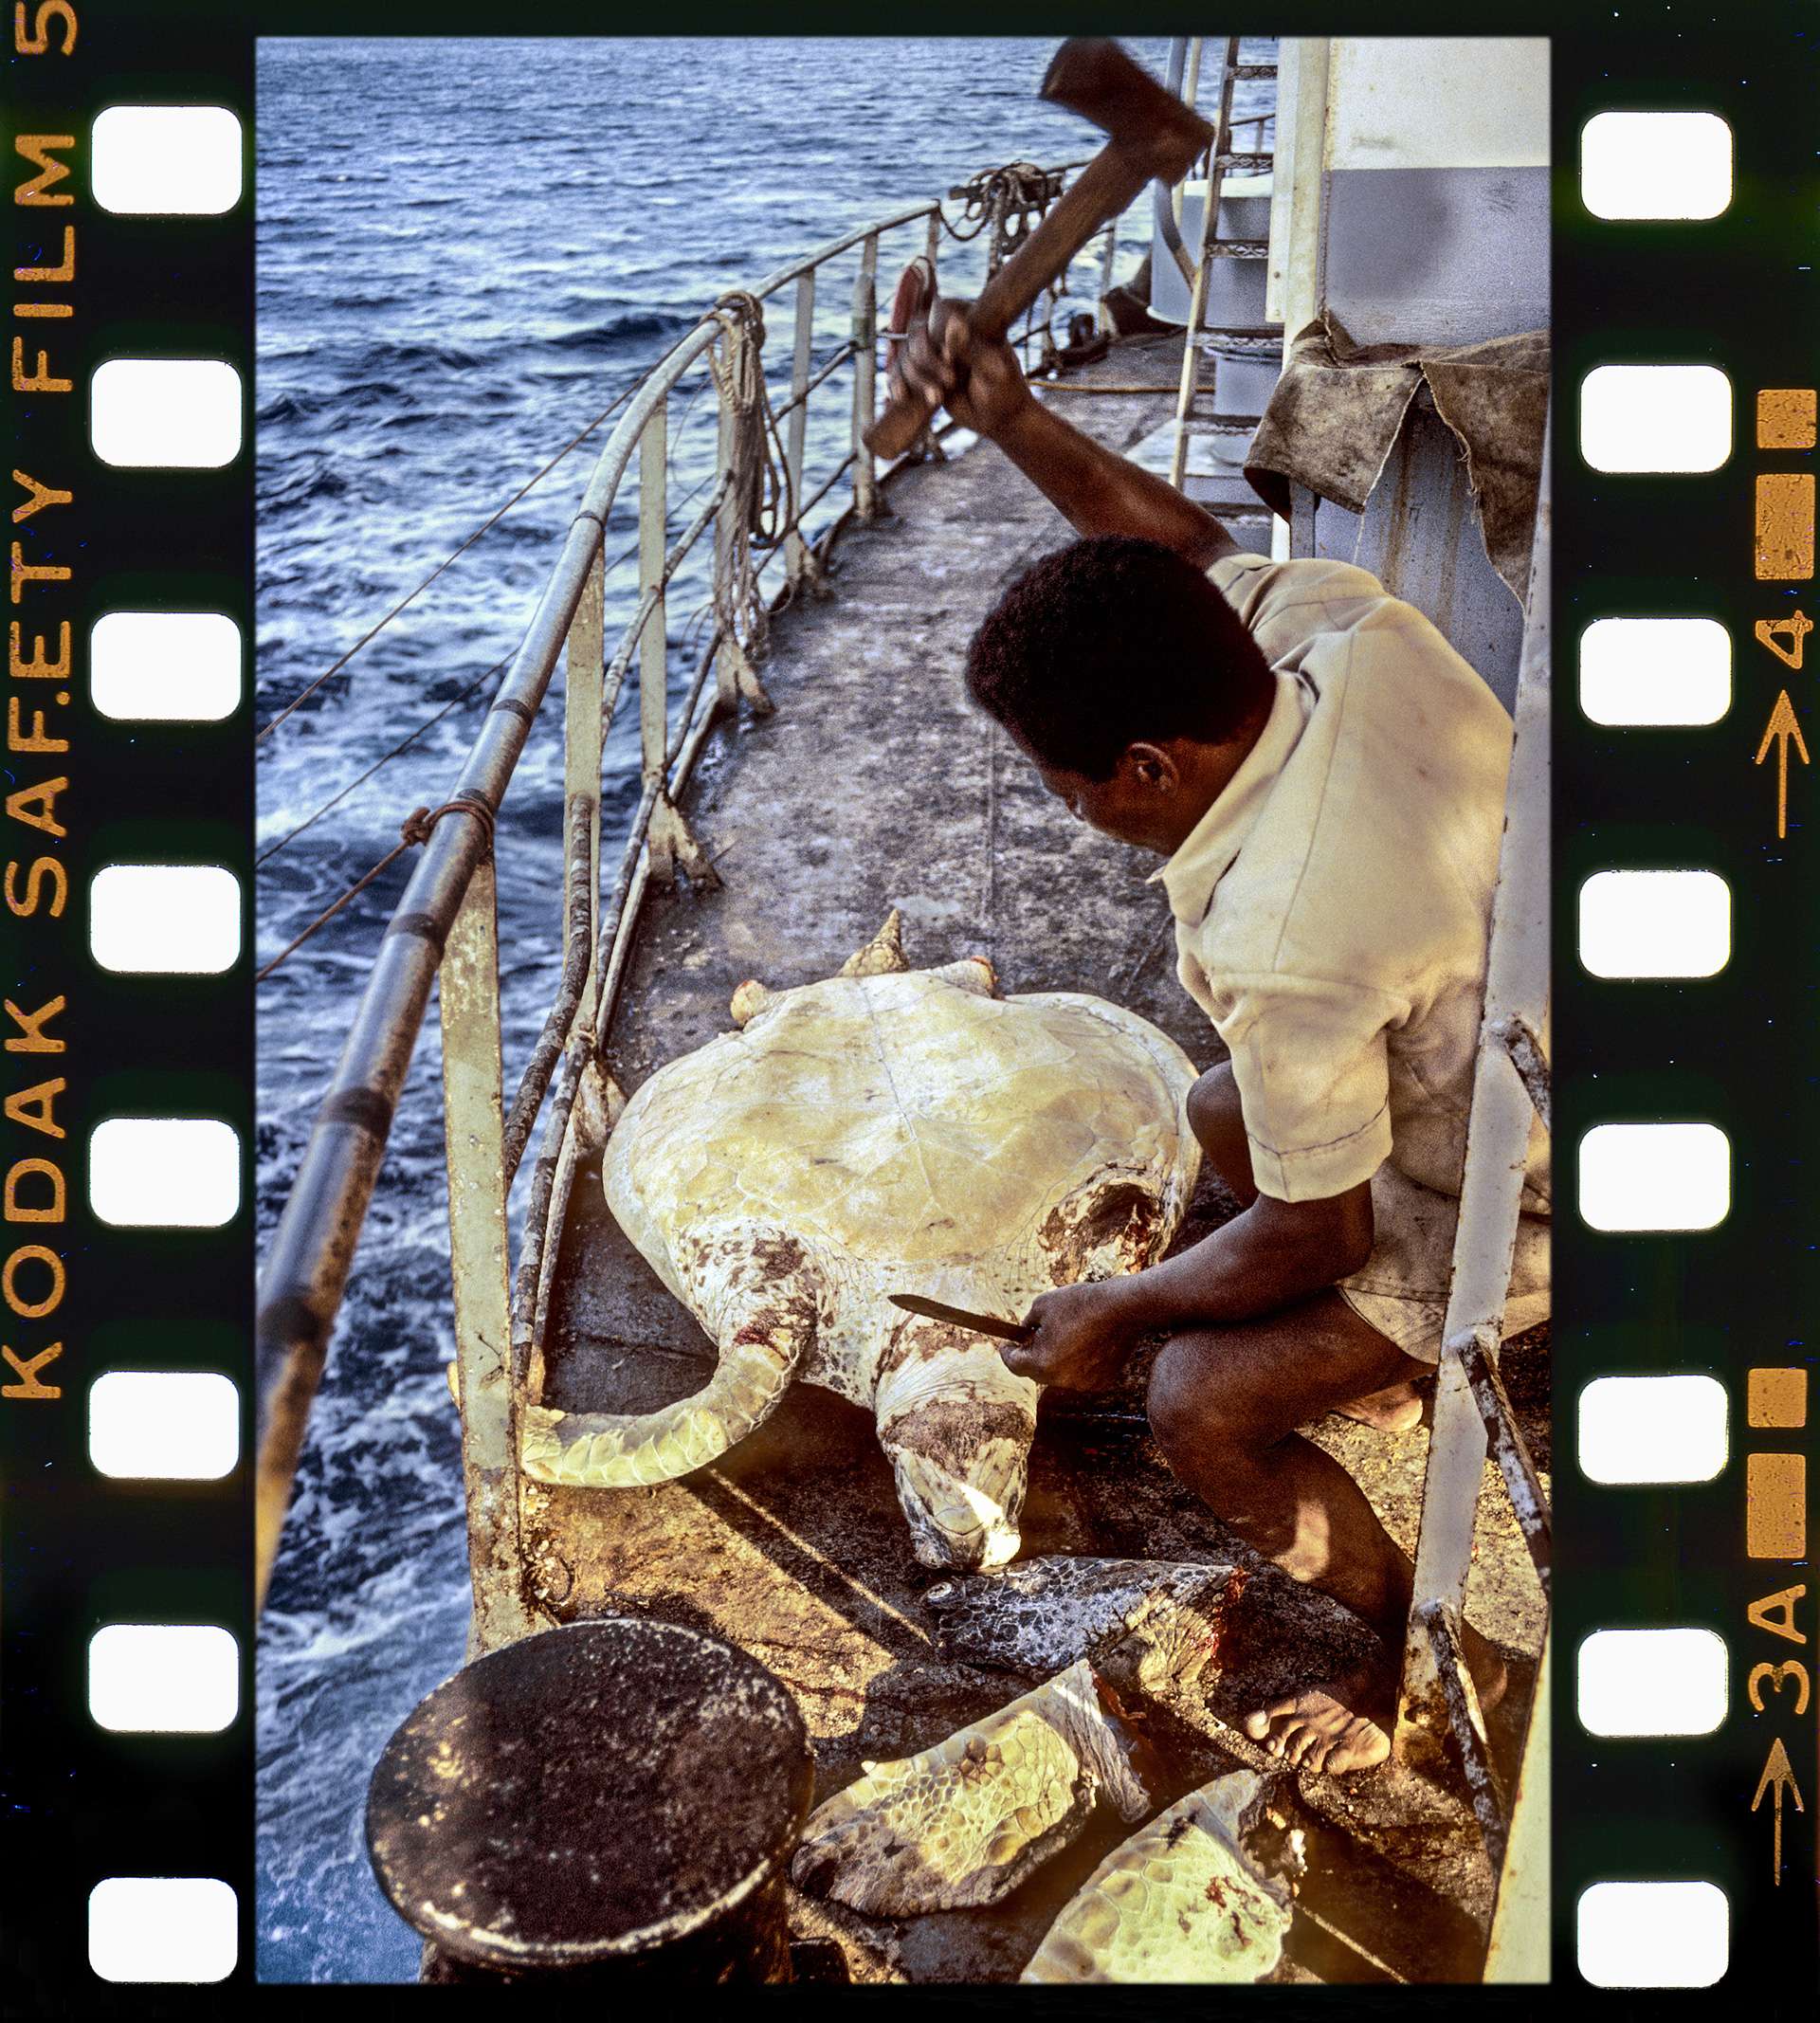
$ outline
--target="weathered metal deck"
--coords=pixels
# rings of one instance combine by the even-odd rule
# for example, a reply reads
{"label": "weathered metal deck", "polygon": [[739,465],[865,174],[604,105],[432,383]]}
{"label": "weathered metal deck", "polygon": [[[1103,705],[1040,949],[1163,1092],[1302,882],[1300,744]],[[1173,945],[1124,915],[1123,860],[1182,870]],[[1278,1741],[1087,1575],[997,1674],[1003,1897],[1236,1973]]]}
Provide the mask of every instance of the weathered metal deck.
{"label": "weathered metal deck", "polygon": [[[763,672],[776,713],[722,731],[695,775],[684,811],[723,882],[710,893],[654,892],[647,903],[610,1048],[612,1072],[628,1092],[659,1066],[729,1028],[728,997],[748,975],[786,987],[830,975],[896,905],[914,966],[988,955],[1006,993],[1087,989],[1130,1006],[1166,1030],[1203,1067],[1221,1056],[1216,1037],[1174,980],[1170,918],[1149,859],[1071,822],[996,727],[968,705],[960,675],[968,638],[1002,586],[1028,561],[1069,537],[1066,525],[989,445],[907,472],[887,490],[888,518],[849,532],[836,550],[831,596],[781,614]],[[816,1747],[818,1800],[857,1775],[862,1760],[909,1754],[1015,1696],[1023,1682],[944,1659],[918,1602],[931,1576],[918,1568],[868,1415],[800,1384],[769,1425],[719,1464],[682,1482],[623,1493],[524,1486],[526,1543],[537,1602],[557,1619],[611,1612],[649,1613],[715,1631],[763,1660],[797,1697]],[[1477,1846],[1437,1833],[1410,1857],[1334,1836],[1314,1862],[1280,1979],[1476,1978],[1488,1879]],[[709,1345],[611,1223],[594,1173],[583,1171],[569,1207],[546,1336],[545,1402],[569,1410],[640,1410],[700,1388]],[[1247,1557],[1213,1517],[1175,1485],[1143,1431],[1141,1358],[1119,1397],[1081,1403],[1046,1397],[1024,1526],[1025,1549],[1189,1558]],[[807,1898],[792,1900],[796,1929],[839,1937],[856,1979],[1014,1979],[1057,1909],[1126,1829],[1108,1817],[997,1908],[884,1924]],[[1514,1656],[1511,1704],[1523,1699],[1544,1613],[1523,1547],[1488,1467],[1470,1613]],[[1128,449],[1169,418],[1180,340],[1124,343],[1082,377],[1156,392],[1043,394],[1111,446]],[[1353,1470],[1405,1549],[1414,1546],[1427,1432],[1390,1436],[1335,1419],[1310,1431]],[[1539,1466],[1548,1467],[1546,1336],[1512,1344],[1503,1368]],[[1325,1816],[1372,1811],[1362,1786],[1306,1777],[1302,1795]],[[1231,1210],[1208,1182],[1185,1241]]]}

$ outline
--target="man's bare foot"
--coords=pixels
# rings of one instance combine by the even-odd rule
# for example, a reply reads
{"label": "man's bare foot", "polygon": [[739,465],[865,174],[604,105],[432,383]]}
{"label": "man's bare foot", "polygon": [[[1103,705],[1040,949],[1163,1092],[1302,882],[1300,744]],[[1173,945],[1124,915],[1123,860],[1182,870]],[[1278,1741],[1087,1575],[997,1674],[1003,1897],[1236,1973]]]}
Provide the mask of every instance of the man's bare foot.
{"label": "man's bare foot", "polygon": [[[1381,1683],[1374,1674],[1365,1673],[1312,1687],[1245,1715],[1243,1730],[1269,1753],[1297,1767],[1338,1775],[1374,1766],[1389,1758],[1392,1707]],[[1467,1662],[1481,1712],[1496,1707],[1508,1687],[1508,1668],[1500,1650],[1468,1626],[1465,1636]]]}
{"label": "man's bare foot", "polygon": [[1410,1430],[1420,1423],[1423,1411],[1422,1399],[1412,1381],[1403,1380],[1359,1398],[1334,1408],[1338,1414],[1384,1431],[1398,1432]]}
{"label": "man's bare foot", "polygon": [[1263,1744],[1266,1752],[1297,1767],[1337,1775],[1370,1767],[1385,1760],[1392,1750],[1389,1732],[1390,1704],[1383,1683],[1374,1674],[1362,1674],[1315,1686],[1247,1714],[1242,1723],[1247,1736]]}

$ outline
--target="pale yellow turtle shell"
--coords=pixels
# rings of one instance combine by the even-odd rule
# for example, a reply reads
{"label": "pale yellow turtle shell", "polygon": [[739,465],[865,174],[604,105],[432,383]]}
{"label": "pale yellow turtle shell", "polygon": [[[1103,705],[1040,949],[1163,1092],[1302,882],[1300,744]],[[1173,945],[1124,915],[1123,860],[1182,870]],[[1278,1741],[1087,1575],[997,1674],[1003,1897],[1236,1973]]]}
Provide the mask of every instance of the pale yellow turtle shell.
{"label": "pale yellow turtle shell", "polygon": [[[1155,1222],[1179,1210],[1195,1157],[1181,1105],[1194,1070],[1177,1047],[1138,1016],[1090,995],[1059,993],[993,998],[986,967],[969,962],[939,970],[828,980],[773,996],[746,1027],[665,1067],[632,1098],[608,1149],[604,1181],[616,1216],[676,1295],[690,1304],[688,1232],[705,1223],[761,1222],[898,1273],[907,1289],[922,1288],[928,1266],[1055,1284],[1054,1262],[1110,1223]],[[1132,1229],[1134,1251],[1151,1230]]]}

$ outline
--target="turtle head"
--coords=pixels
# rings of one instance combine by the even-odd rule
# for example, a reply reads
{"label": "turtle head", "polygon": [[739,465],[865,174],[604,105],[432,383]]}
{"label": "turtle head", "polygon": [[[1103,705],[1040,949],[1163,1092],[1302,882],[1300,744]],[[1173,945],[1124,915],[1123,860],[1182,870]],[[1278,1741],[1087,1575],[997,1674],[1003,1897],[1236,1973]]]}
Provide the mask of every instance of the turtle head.
{"label": "turtle head", "polygon": [[[840,979],[865,978],[907,972],[909,968],[901,939],[901,913],[895,907],[889,911],[878,932],[846,960],[836,974]],[[929,973],[962,990],[983,996],[997,996],[997,978],[991,961],[986,957],[974,957],[939,967]],[[774,988],[754,977],[741,981],[732,995],[729,1010],[736,1027],[742,1029],[790,993]]]}
{"label": "turtle head", "polygon": [[930,1567],[987,1570],[1007,1564],[1020,1550],[1019,1520],[1025,1497],[1038,1386],[1006,1369],[994,1347],[970,1333],[932,1321],[910,1321],[895,1343],[908,1351],[881,1380],[874,1403],[881,1444],[891,1465],[918,1561]]}

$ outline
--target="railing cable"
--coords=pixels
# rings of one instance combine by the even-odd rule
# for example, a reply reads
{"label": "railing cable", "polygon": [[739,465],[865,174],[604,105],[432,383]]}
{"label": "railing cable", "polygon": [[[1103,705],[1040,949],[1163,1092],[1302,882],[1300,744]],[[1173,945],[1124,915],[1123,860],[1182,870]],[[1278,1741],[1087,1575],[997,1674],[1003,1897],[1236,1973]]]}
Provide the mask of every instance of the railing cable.
{"label": "railing cable", "polygon": [[256,733],[255,742],[263,741],[306,700],[334,676],[469,548],[483,536],[637,391],[642,379],[626,389],[552,458],[533,477],[347,649],[331,666],[308,684]]}
{"label": "railing cable", "polygon": [[448,813],[468,813],[481,820],[485,830],[487,849],[491,850],[495,828],[494,811],[477,796],[458,795],[433,811],[426,806],[412,811],[401,823],[401,841],[255,975],[255,984],[265,981],[300,948],[408,849],[427,843],[438,823]]}
{"label": "railing cable", "polygon": [[255,858],[255,869],[263,866],[395,757],[400,756],[447,715],[474,695],[486,682],[500,675],[510,663],[510,655],[481,674],[427,720],[321,805],[302,822]]}
{"label": "railing cable", "polygon": [[[478,677],[427,720],[321,805],[310,816],[255,858],[255,869],[262,867],[392,759],[401,756],[436,724],[511,664],[509,655]],[[637,556],[638,545],[635,541],[605,565],[609,573]],[[715,479],[711,471],[679,501],[676,511],[688,504]],[[677,433],[685,426],[708,382],[704,382],[684,410]]]}

